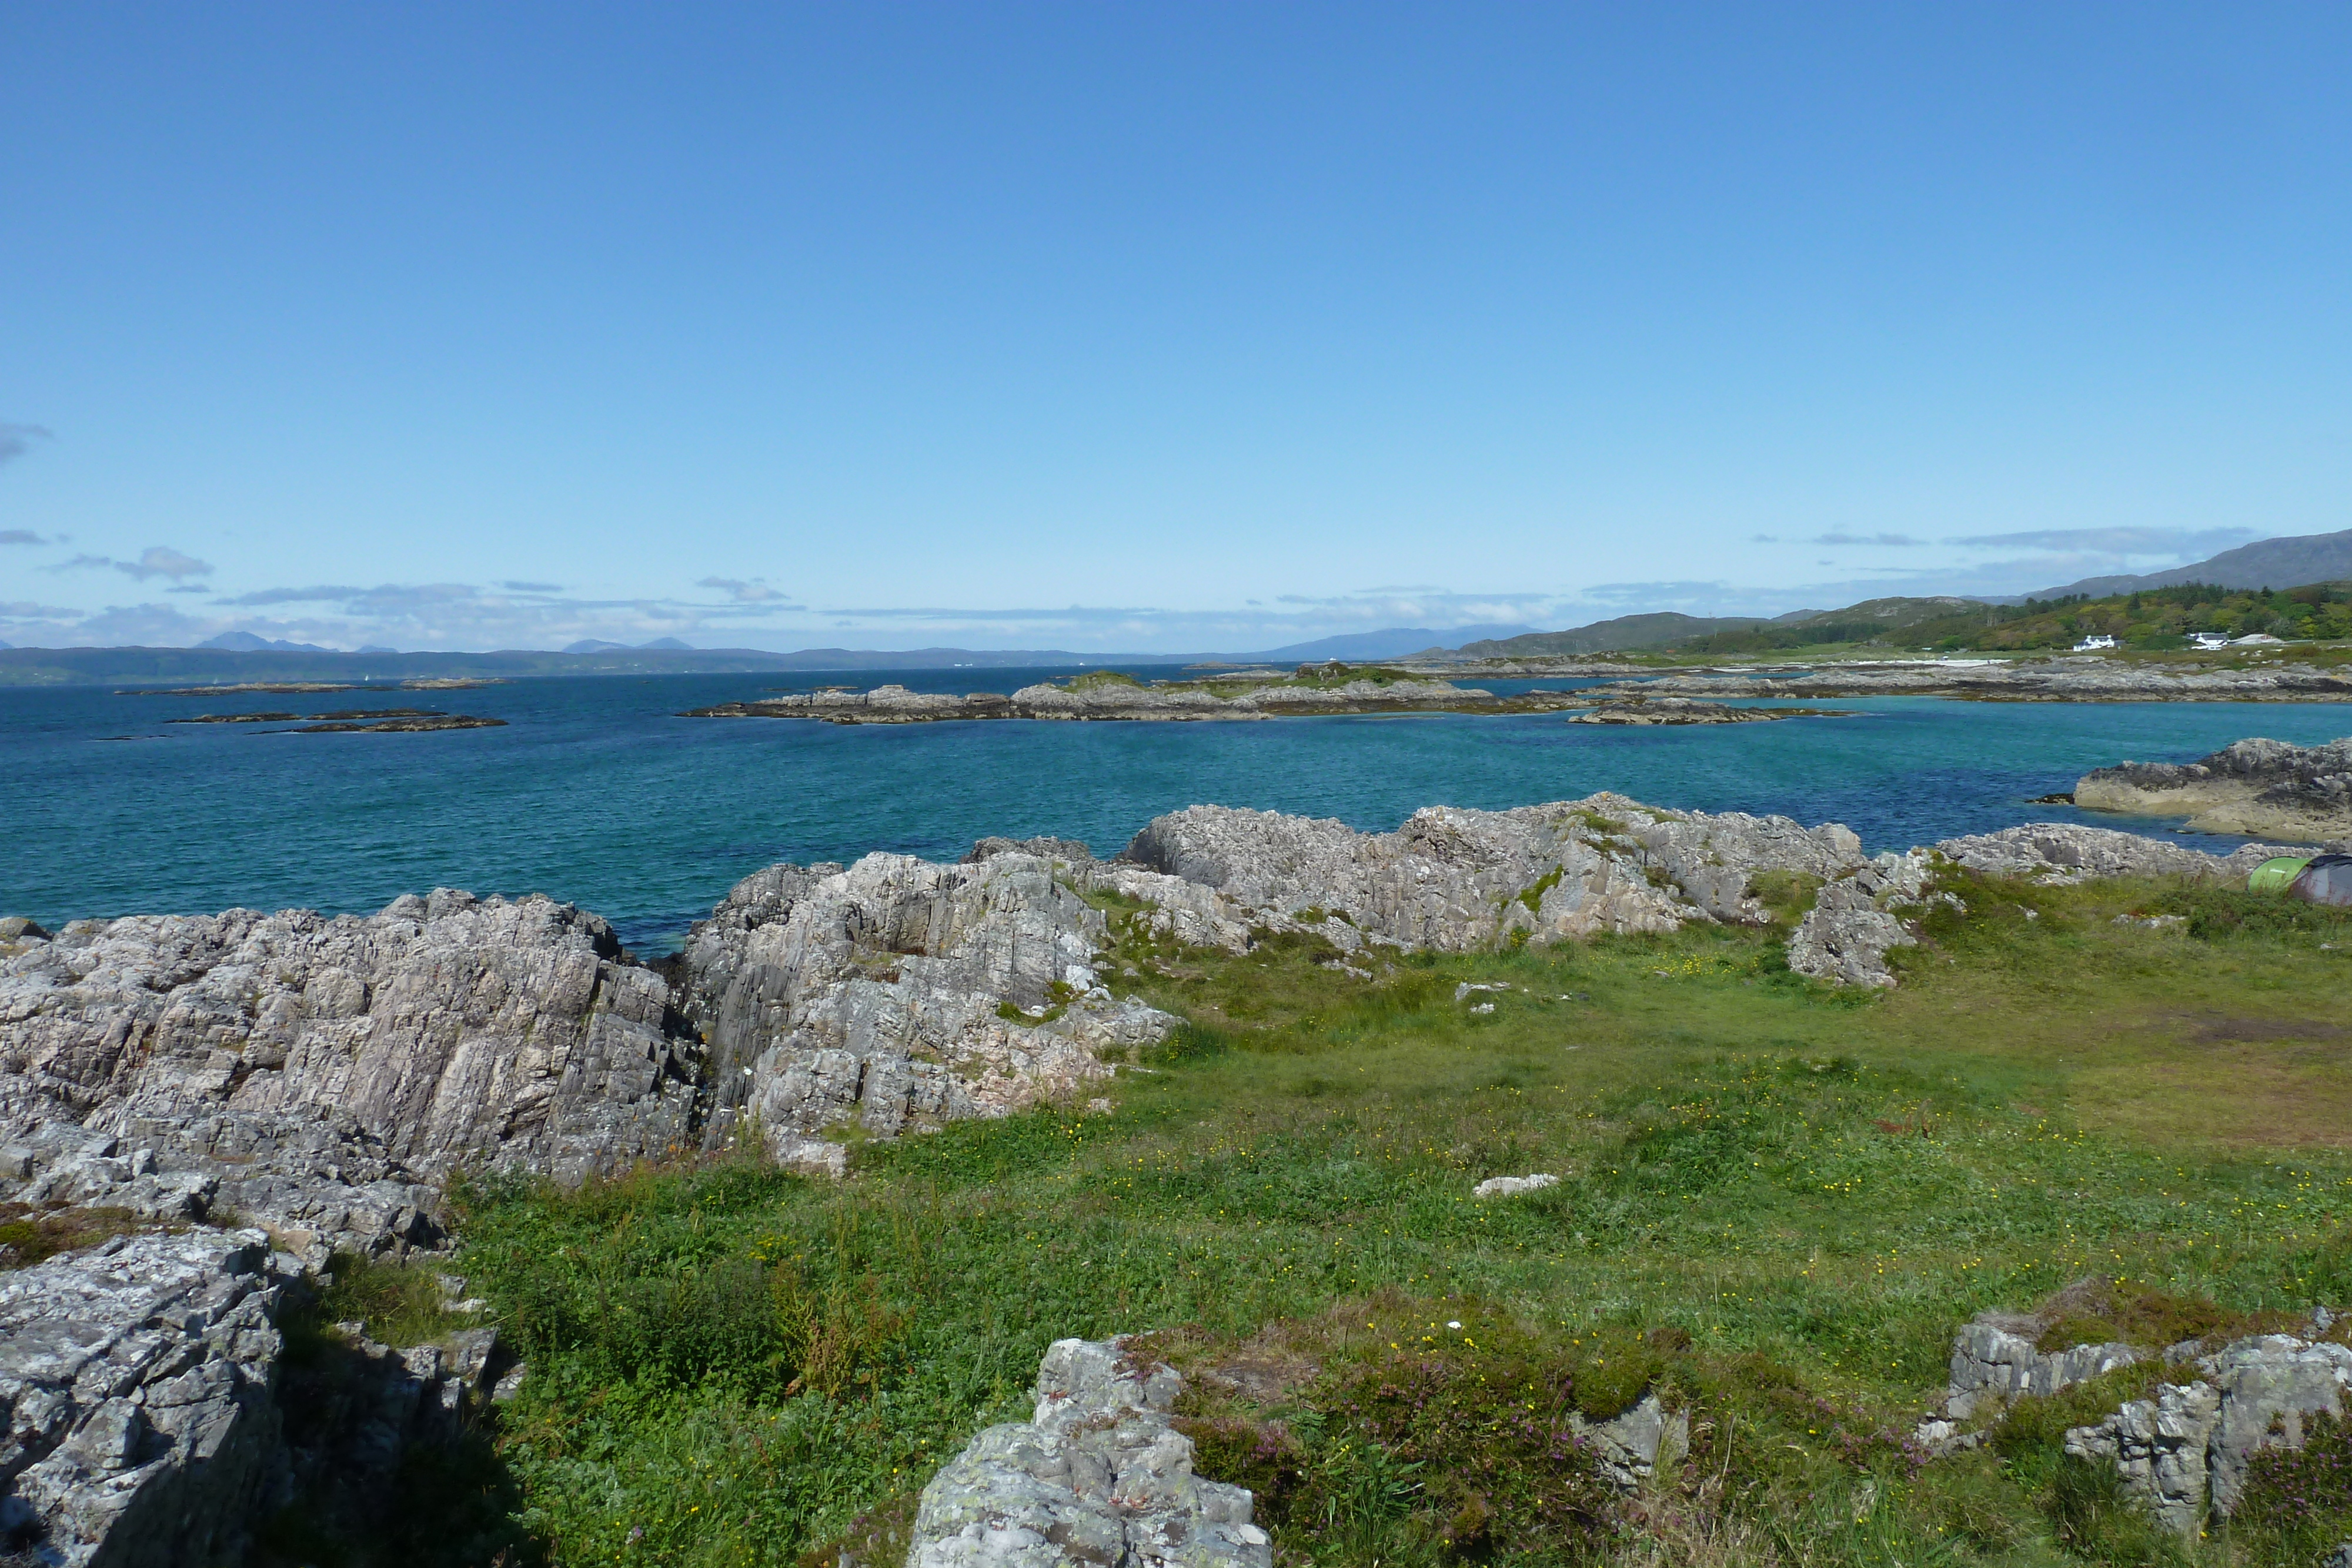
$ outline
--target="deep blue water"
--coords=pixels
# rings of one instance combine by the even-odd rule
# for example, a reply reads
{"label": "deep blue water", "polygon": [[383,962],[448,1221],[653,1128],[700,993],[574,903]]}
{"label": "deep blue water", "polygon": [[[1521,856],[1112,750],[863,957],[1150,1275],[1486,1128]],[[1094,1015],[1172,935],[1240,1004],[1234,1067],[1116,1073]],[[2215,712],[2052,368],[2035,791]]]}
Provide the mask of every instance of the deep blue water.
{"label": "deep blue water", "polygon": [[[1007,691],[1054,671],[949,670],[811,678],[772,674],[523,680],[465,692],[191,698],[115,695],[104,688],[1,692],[0,908],[47,923],[140,911],[210,912],[235,905],[373,911],[401,893],[446,884],[488,893],[547,892],[602,913],[641,948],[670,944],[738,878],[775,860],[847,860],[876,848],[953,859],[982,834],[1071,836],[1111,853],[1153,814],[1202,801],[1304,812],[1386,831],[1422,804],[1501,808],[1614,789],[1664,806],[1774,812],[1850,824],[1874,851],[2051,818],[2146,826],[2025,802],[2120,758],[2188,760],[2247,735],[2312,743],[2352,731],[2352,713],[2334,705],[1978,704],[1901,697],[1838,703],[1864,716],[1732,727],[1630,729],[1570,725],[1559,716],[1412,716],[1183,724],[984,722],[872,727],[677,717],[685,708],[833,682]],[[507,728],[397,735],[292,735],[163,722],[205,711],[296,711],[409,705],[507,718]]]}

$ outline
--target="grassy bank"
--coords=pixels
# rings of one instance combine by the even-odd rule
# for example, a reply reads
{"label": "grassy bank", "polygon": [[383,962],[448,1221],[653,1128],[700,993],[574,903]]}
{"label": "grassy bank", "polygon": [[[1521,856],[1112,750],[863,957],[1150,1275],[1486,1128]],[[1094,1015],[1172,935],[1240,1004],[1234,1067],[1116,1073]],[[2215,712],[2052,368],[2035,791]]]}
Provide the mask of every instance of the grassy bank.
{"label": "grassy bank", "polygon": [[[1194,1019],[1162,1057],[1108,1085],[1108,1113],[1047,1110],[857,1151],[854,1179],[833,1186],[742,1164],[633,1175],[568,1194],[535,1185],[465,1193],[466,1270],[532,1366],[496,1437],[540,1551],[562,1563],[828,1563],[845,1538],[883,1562],[922,1481],[982,1424],[1016,1417],[1048,1341],[1143,1330],[1193,1378],[1189,1420],[1208,1471],[1254,1486],[1287,1562],[1978,1563],[2187,1562],[2057,1448],[2070,1410],[2021,1411],[1985,1450],[1925,1464],[1905,1435],[1941,1388],[1953,1326],[1982,1307],[2028,1305],[2084,1274],[2114,1278],[2114,1312],[2227,1324],[2352,1298],[2352,1069],[2342,1017],[2352,925],[2334,913],[2152,883],[2050,889],[1969,882],[1887,996],[1832,992],[1786,972],[1775,933],[1710,928],[1555,950],[1395,962],[1368,982],[1318,965],[1311,944],[1274,945],[1244,957],[1128,946],[1122,984]],[[1556,1441],[1570,1409],[1605,1417],[1650,1385],[1692,1409],[1692,1457],[1650,1496],[1617,1504]],[[2332,1448],[2263,1481],[2251,1523],[2194,1549],[2210,1562],[2292,1562],[2337,1521],[2293,1511]],[[1534,1170],[1562,1177],[1549,1192],[1496,1204],[1469,1197],[1477,1179]]]}

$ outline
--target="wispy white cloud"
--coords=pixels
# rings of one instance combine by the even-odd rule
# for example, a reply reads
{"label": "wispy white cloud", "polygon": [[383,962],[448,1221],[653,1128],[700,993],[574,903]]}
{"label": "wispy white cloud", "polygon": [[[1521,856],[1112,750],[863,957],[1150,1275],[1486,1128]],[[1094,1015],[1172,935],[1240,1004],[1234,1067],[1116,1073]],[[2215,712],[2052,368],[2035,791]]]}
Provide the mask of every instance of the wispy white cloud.
{"label": "wispy white cloud", "polygon": [[53,434],[47,428],[33,424],[0,423],[0,464],[5,464],[25,455],[35,441],[49,439]]}
{"label": "wispy white cloud", "polygon": [[1858,547],[1914,548],[1925,545],[1927,541],[1899,533],[1885,532],[1868,535],[1861,535],[1840,531],[1831,531],[1813,537],[1805,542],[1819,547]]}
{"label": "wispy white cloud", "polygon": [[208,575],[215,570],[211,564],[163,545],[148,547],[136,561],[118,560],[104,555],[82,553],[42,570],[60,573],[84,570],[114,570],[142,581],[163,576],[177,583],[194,577]]}
{"label": "wispy white cloud", "polygon": [[699,579],[695,586],[726,591],[734,602],[750,604],[782,603],[788,596],[761,579],[740,580],[714,577]]}
{"label": "wispy white cloud", "polygon": [[2207,556],[2250,541],[2255,531],[2240,527],[2197,530],[2147,528],[2114,527],[2083,529],[2045,529],[1949,538],[1945,544],[1972,549],[2018,549],[2116,557]]}
{"label": "wispy white cloud", "polygon": [[177,582],[191,577],[207,575],[215,570],[210,564],[168,547],[153,546],[145,549],[137,562],[114,562],[117,570],[142,581],[157,576],[167,577]]}

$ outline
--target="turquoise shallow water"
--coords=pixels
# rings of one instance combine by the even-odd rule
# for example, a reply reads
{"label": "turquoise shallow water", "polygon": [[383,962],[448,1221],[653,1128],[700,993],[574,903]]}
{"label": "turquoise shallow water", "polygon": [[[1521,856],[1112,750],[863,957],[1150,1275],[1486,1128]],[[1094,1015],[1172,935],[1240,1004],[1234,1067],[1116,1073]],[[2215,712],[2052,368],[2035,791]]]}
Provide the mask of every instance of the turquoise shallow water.
{"label": "turquoise shallow water", "polygon": [[[1671,807],[1763,811],[1850,824],[1874,851],[2052,818],[2153,827],[2026,801],[2120,758],[2187,760],[2249,735],[2310,744],[2352,731],[2352,712],[2333,705],[1996,705],[1902,698],[1839,703],[1861,716],[1732,727],[1628,730],[1567,724],[1559,717],[1422,716],[1188,724],[986,722],[883,727],[680,718],[682,709],[782,689],[792,676],[535,679],[462,692],[192,698],[119,695],[101,689],[0,692],[0,752],[8,776],[0,856],[0,910],[51,922],[142,911],[210,912],[235,905],[366,911],[434,884],[506,894],[541,891],[597,910],[643,949],[669,945],[738,878],[774,860],[847,860],[876,848],[953,859],[983,834],[1069,836],[1111,853],[1153,814],[1202,801],[1303,812],[1385,831],[1426,803],[1496,809],[1613,789]],[[197,712],[290,711],[411,705],[507,718],[507,728],[402,735],[268,735],[261,726],[168,725]],[[956,670],[859,675],[934,690],[1009,689],[1048,672]]]}

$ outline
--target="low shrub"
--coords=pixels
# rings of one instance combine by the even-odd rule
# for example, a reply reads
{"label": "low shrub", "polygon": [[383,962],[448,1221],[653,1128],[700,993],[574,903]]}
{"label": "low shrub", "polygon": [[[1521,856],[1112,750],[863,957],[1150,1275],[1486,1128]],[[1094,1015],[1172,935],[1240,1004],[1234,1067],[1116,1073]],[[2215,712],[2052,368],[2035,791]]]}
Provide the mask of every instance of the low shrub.
{"label": "low shrub", "polygon": [[2307,1420],[2303,1448],[2267,1448],[2255,1455],[2250,1463],[2246,1485],[2231,1520],[2231,1541],[2264,1562],[2318,1562],[2339,1542],[2352,1540],[2352,1413],[2339,1419],[2321,1413]]}

